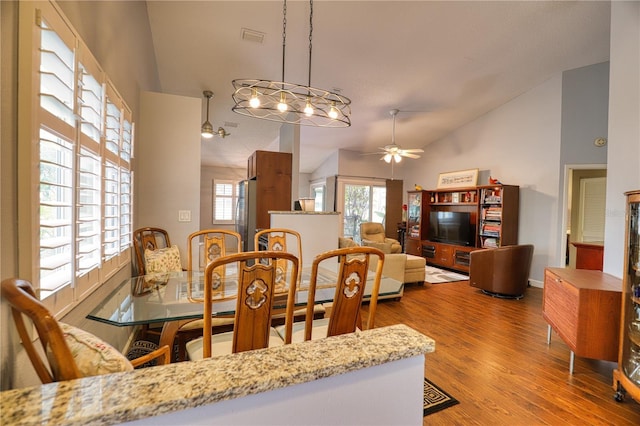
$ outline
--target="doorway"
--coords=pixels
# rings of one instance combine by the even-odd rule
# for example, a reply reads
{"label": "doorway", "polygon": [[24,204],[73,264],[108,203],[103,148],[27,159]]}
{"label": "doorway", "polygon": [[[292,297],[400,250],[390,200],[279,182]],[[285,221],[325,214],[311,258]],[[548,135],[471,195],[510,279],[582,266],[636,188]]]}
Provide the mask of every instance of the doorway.
{"label": "doorway", "polygon": [[576,248],[570,243],[575,242],[587,242],[602,241],[604,237],[605,205],[606,173],[606,165],[602,164],[589,165],[565,165],[563,224],[563,240],[561,244],[561,255],[564,262],[559,264],[575,269],[576,261]]}

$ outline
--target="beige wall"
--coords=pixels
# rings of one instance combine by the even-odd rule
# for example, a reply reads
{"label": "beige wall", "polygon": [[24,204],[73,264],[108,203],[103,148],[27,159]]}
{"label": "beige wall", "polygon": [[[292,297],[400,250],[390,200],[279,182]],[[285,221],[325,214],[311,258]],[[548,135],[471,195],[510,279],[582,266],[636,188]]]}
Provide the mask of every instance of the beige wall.
{"label": "beige wall", "polygon": [[[141,97],[140,121],[136,128],[136,150],[137,166],[134,178],[137,213],[134,222],[134,229],[142,227],[158,227],[168,231],[172,243],[180,248],[183,265],[186,268],[187,248],[187,236],[200,228],[200,202],[201,138],[200,134],[202,99],[151,92],[142,92]],[[179,221],[179,211],[188,211],[191,217],[189,221]]]}

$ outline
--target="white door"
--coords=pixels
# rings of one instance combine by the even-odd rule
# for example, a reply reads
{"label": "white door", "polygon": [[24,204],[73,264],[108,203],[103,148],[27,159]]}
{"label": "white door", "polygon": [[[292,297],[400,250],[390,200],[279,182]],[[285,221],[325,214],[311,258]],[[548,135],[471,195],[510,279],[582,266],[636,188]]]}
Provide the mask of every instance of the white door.
{"label": "white door", "polygon": [[580,202],[579,221],[578,228],[580,232],[577,241],[588,242],[599,242],[604,240],[605,207],[606,193],[606,178],[602,177],[596,178],[584,178],[580,180]]}

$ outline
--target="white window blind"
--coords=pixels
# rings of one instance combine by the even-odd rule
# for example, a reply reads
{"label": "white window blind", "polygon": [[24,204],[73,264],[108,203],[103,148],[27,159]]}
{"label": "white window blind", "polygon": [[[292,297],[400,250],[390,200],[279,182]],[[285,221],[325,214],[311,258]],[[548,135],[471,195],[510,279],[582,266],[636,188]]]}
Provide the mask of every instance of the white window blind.
{"label": "white window blind", "polygon": [[230,180],[213,180],[213,219],[214,223],[233,223],[235,215],[235,210],[237,202],[238,183]]}
{"label": "white window blind", "polygon": [[104,240],[103,246],[104,260],[108,260],[117,255],[119,251],[119,169],[117,165],[106,160],[104,170],[104,232],[103,236]]}
{"label": "white window blind", "polygon": [[43,302],[55,315],[66,311],[109,278],[115,269],[129,262],[131,242],[133,175],[130,164],[133,153],[134,126],[131,112],[95,59],[54,2],[23,2],[19,8],[20,22],[18,42],[20,79],[18,94],[22,107],[18,112],[19,127],[26,130],[19,133],[18,181],[22,188],[34,189],[19,192],[19,232],[25,237],[21,239],[19,266],[20,276],[31,281]]}
{"label": "white window blind", "polygon": [[62,287],[72,282],[73,232],[73,143],[46,130],[40,129],[40,185],[39,189],[40,199],[40,226],[39,249],[40,269],[39,285],[42,299]]}

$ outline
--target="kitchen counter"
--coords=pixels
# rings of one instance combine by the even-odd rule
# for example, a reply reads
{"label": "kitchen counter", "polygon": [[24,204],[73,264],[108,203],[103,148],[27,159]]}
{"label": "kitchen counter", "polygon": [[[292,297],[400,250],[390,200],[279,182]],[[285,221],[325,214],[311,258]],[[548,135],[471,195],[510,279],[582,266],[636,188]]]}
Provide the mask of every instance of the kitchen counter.
{"label": "kitchen counter", "polygon": [[404,325],[394,325],[352,334],[191,362],[185,362],[127,372],[68,381],[2,392],[0,406],[3,423],[15,425],[40,424],[72,425],[99,424],[105,425],[137,420],[215,404],[221,402],[315,381],[426,354],[435,350],[435,341]]}

